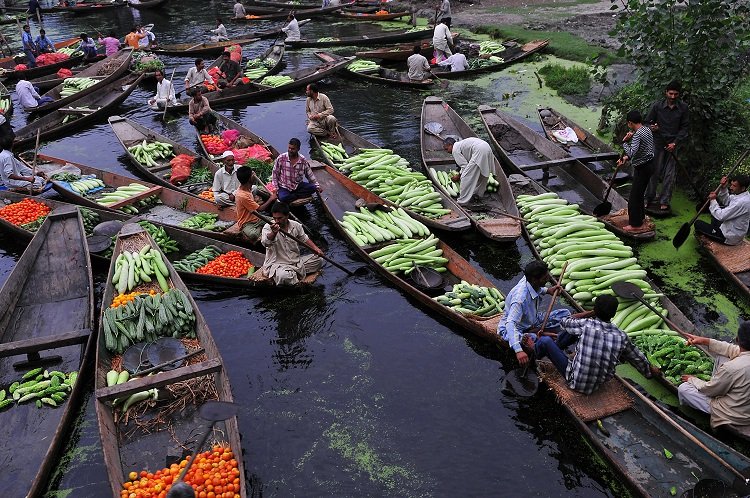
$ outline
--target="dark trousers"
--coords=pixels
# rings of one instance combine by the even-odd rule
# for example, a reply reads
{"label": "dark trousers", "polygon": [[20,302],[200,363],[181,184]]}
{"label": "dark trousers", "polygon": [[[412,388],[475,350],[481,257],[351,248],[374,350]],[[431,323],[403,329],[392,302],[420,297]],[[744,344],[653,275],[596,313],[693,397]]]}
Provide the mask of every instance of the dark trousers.
{"label": "dark trousers", "polygon": [[545,357],[549,357],[553,364],[564,378],[569,360],[564,349],[578,341],[578,337],[563,331],[558,334],[557,341],[548,336],[544,336],[538,339],[535,344],[535,354],[537,359],[541,359]]}
{"label": "dark trousers", "polygon": [[654,169],[653,158],[651,161],[634,167],[634,172],[630,194],[628,201],[628,205],[629,225],[633,227],[640,227],[643,223],[645,215],[644,212],[644,196]]}
{"label": "dark trousers", "polygon": [[205,114],[199,118],[195,119],[194,126],[200,130],[204,130],[204,129],[212,127],[217,122],[216,118],[214,114],[209,112],[210,113]]}
{"label": "dark trousers", "polygon": [[316,191],[316,187],[312,183],[304,182],[299,183],[296,189],[292,191],[282,187],[279,187],[277,195],[279,200],[280,201],[288,204],[298,199],[309,197]]}
{"label": "dark trousers", "polygon": [[706,236],[711,239],[723,243],[726,241],[725,237],[720,228],[721,223],[719,221],[712,217],[710,223],[700,220],[696,220],[694,224],[695,230],[696,232]]}

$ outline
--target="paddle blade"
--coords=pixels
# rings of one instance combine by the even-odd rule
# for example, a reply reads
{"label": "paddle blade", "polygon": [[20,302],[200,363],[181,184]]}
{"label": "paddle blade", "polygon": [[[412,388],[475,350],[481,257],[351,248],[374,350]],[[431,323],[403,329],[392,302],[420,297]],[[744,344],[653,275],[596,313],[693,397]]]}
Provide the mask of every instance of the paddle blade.
{"label": "paddle blade", "polygon": [[691,225],[685,222],[674,237],[672,242],[674,247],[677,249],[685,242],[690,234]]}
{"label": "paddle blade", "polygon": [[598,217],[600,217],[608,214],[611,212],[612,206],[611,202],[606,201],[596,206],[593,210],[594,215]]}

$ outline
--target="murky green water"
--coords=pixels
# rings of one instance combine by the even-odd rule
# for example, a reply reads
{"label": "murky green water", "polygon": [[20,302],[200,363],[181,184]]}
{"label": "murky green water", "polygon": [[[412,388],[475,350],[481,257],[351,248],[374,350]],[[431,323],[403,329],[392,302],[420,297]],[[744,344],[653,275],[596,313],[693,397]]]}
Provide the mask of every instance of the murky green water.
{"label": "murky green water", "polygon": [[[373,274],[363,278],[348,278],[330,266],[308,294],[284,296],[195,287],[191,289],[219,344],[241,411],[239,416],[248,481],[255,496],[624,496],[624,491],[548,393],[525,401],[504,396],[500,390],[504,373],[515,365],[496,348],[428,315],[414,302]],[[394,149],[415,164],[419,164],[419,116],[424,93],[408,92],[336,78],[323,82],[323,91],[331,97],[340,121],[355,132]],[[687,243],[677,254],[664,248],[675,227],[663,225],[659,242],[642,247],[645,262],[652,263],[655,276],[688,314],[715,335],[726,335],[736,327],[737,316],[749,309],[703,260],[693,255],[696,248]],[[154,22],[160,42],[198,41],[212,25],[216,10],[228,10],[228,3],[172,0],[161,12],[137,12],[124,8],[110,16],[70,18],[50,15],[44,21],[53,40],[91,28],[124,34],[133,22]],[[534,120],[534,106],[542,103],[571,111],[546,89],[540,92],[530,67],[522,65],[468,83],[454,82],[440,94],[480,132],[476,106],[484,102],[506,105],[516,114]],[[49,496],[102,497],[108,493],[93,405],[89,399]],[[301,137],[306,152],[303,96],[301,91],[276,102],[221,110],[283,149],[290,136]],[[519,278],[521,268],[533,258],[523,242],[502,246],[468,234],[448,241],[506,293]],[[46,145],[42,151],[120,172],[128,172],[128,162],[106,123]],[[135,91],[118,112],[186,144],[198,145],[185,117],[162,124],[142,105],[154,90],[148,86]],[[304,220],[316,234],[315,240],[330,256],[353,268],[361,264],[332,230],[319,206],[310,207]],[[0,235],[0,280],[12,269],[22,249]],[[310,23],[302,32],[314,37],[350,34],[352,28],[328,21]],[[287,69],[318,63],[311,51],[287,54]],[[176,65],[178,82],[192,62],[187,59],[167,59],[169,70]],[[596,112],[582,109],[572,117],[589,127],[595,124]],[[263,41],[245,51],[253,55],[264,50],[271,41]],[[19,109],[12,120],[19,127],[25,118]],[[241,34],[240,25],[229,25],[230,33]]]}

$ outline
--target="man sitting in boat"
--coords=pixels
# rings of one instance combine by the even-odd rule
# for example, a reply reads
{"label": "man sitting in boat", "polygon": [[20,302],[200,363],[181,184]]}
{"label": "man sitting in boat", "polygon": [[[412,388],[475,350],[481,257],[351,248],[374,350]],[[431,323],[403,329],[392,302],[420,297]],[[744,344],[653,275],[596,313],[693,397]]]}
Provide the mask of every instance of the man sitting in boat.
{"label": "man sitting in boat", "polygon": [[34,175],[32,169],[27,166],[17,159],[15,157],[11,151],[12,141],[8,136],[4,136],[0,145],[3,149],[0,153],[0,175],[3,185],[10,190],[24,191],[28,194],[30,188],[36,191],[40,190],[46,185],[47,181],[40,173]]}
{"label": "man sitting in boat", "polygon": [[85,33],[81,33],[80,38],[81,40],[80,45],[80,49],[84,55],[84,60],[91,60],[97,58],[97,49],[95,41]]}
{"label": "man sitting in boat", "polygon": [[422,46],[418,44],[413,47],[413,54],[407,59],[408,75],[409,79],[419,81],[424,81],[431,75],[429,61],[421,54]]}
{"label": "man sitting in boat", "polygon": [[195,126],[201,133],[206,134],[210,133],[212,128],[216,122],[216,117],[212,112],[207,98],[203,96],[200,85],[193,90],[193,97],[189,102],[188,106],[189,114],[189,122]]}
{"label": "man sitting in boat", "polygon": [[287,18],[287,22],[286,26],[282,27],[281,31],[287,34],[285,41],[299,41],[301,38],[301,33],[299,28],[299,24],[295,17],[291,12]]}
{"label": "man sitting in boat", "polygon": [[223,24],[221,19],[217,18],[216,20],[217,24],[217,28],[209,31],[215,35],[210,37],[210,42],[217,42],[229,40],[227,30]]}
{"label": "man sitting in boat", "polygon": [[[508,294],[505,301],[504,313],[498,325],[498,333],[509,345],[513,349],[520,364],[524,366],[528,363],[531,350],[525,351],[521,343],[522,335],[528,333],[533,340],[540,331],[538,330],[544,320],[544,313],[538,311],[542,295],[550,294],[559,289],[558,285],[547,288],[543,287],[548,278],[548,268],[542,261],[531,261],[524,269],[524,275]],[[545,327],[545,331],[554,331],[559,328],[561,319],[570,315],[570,311],[566,309],[558,309],[552,311]]]}
{"label": "man sitting in boat", "polygon": [[735,344],[699,336],[687,334],[688,344],[706,346],[709,352],[719,356],[711,379],[706,381],[691,375],[682,375],[683,382],[678,388],[678,395],[680,403],[710,414],[710,425],[714,429],[724,425],[735,426],[746,426],[750,424],[750,322],[746,321],[740,324]]}
{"label": "man sitting in boat", "polygon": [[335,139],[337,138],[337,119],[333,115],[334,109],[329,98],[324,94],[320,93],[316,84],[311,82],[306,88],[306,113],[308,120],[307,127],[307,131],[313,135]]}
{"label": "man sitting in boat", "polygon": [[[555,342],[550,336],[539,337],[534,345],[536,359],[548,357],[565,380],[569,388],[584,394],[590,394],[615,375],[615,367],[623,360],[627,361],[649,379],[655,371],[641,351],[631,342],[626,334],[610,321],[617,311],[618,299],[608,295],[603,295],[596,298],[593,311],[582,312],[560,320],[560,331]],[[575,343],[575,351],[571,359],[566,353],[565,349]]]}
{"label": "man sitting in boat", "polygon": [[140,48],[140,40],[148,36],[144,33],[139,32],[139,28],[134,26],[131,30],[125,37],[125,41],[127,45],[135,50]]}
{"label": "man sitting in boat", "polygon": [[298,199],[308,198],[315,192],[323,191],[313,173],[309,163],[305,157],[299,153],[301,142],[296,138],[290,138],[287,153],[281,154],[275,160],[272,172],[272,183],[276,190],[278,198],[281,202],[290,203]]}
{"label": "man sitting in boat", "polygon": [[16,91],[16,95],[21,106],[26,110],[33,109],[43,104],[54,101],[53,97],[45,96],[40,96],[38,92],[38,88],[34,87],[31,82],[22,79],[17,82],[15,90]]}
{"label": "man sitting in boat", "polygon": [[[289,208],[287,204],[277,201],[272,208],[273,224],[264,226],[262,230],[261,243],[267,249],[262,270],[265,275],[272,278],[277,285],[294,285],[307,275],[319,271],[322,265],[322,261],[320,257],[323,253],[305,233],[301,224],[289,218]],[[301,256],[299,243],[281,232],[286,232],[302,241],[315,254]]]}
{"label": "man sitting in boat", "polygon": [[243,237],[251,243],[255,243],[260,239],[265,222],[252,213],[254,211],[265,211],[275,202],[276,198],[273,194],[260,206],[253,190],[253,185],[259,182],[251,168],[242,166],[236,170],[236,177],[238,181],[238,187],[234,193],[235,208],[237,213],[237,225]]}
{"label": "man sitting in boat", "polygon": [[222,61],[219,67],[222,77],[218,82],[218,88],[225,88],[228,86],[235,86],[240,80],[240,78],[243,74],[240,65],[235,61],[231,59],[231,52],[225,51],[222,55]]}
{"label": "man sitting in boat", "polygon": [[171,81],[165,78],[162,70],[157,69],[155,72],[155,76],[157,81],[156,92],[155,96],[147,101],[152,110],[163,110],[167,103],[171,106],[178,104],[175,94],[174,87]]}
{"label": "man sitting in boat", "polygon": [[205,68],[204,61],[201,57],[195,60],[195,65],[188,70],[185,79],[185,89],[189,90],[206,84],[213,85],[214,81]]}
{"label": "man sitting in boat", "polygon": [[446,59],[437,63],[440,66],[450,66],[450,71],[453,72],[464,71],[468,69],[468,63],[465,55],[458,50],[458,48],[454,48],[454,53]]}
{"label": "man sitting in boat", "polygon": [[490,146],[487,142],[475,137],[471,137],[458,141],[450,137],[443,140],[443,148],[452,155],[460,171],[459,175],[454,175],[453,181],[460,182],[460,192],[457,202],[464,207],[481,209],[483,205],[481,198],[485,193],[490,173],[494,163],[494,157]]}
{"label": "man sitting in boat", "polygon": [[214,200],[217,206],[221,209],[235,205],[235,197],[234,193],[239,186],[239,181],[234,167],[235,163],[235,157],[232,151],[228,150],[222,154],[221,158],[223,163],[223,167],[217,170],[214,176],[212,188],[214,195]]}
{"label": "man sitting in boat", "polygon": [[40,35],[36,38],[35,43],[38,53],[52,53],[56,51],[54,44],[46,35],[46,31],[44,29],[40,29]]}
{"label": "man sitting in boat", "polygon": [[240,0],[236,0],[233,7],[234,18],[236,19],[240,19],[245,18],[246,14],[247,16],[245,9]]}
{"label": "man sitting in boat", "polygon": [[[709,196],[710,200],[709,209],[712,216],[711,224],[697,219],[694,225],[697,232],[719,242],[729,245],[737,245],[742,243],[750,227],[750,194],[747,190],[750,183],[750,175],[738,175],[729,182],[727,177],[722,177],[718,193],[711,192]],[[726,184],[729,183],[729,190]]]}

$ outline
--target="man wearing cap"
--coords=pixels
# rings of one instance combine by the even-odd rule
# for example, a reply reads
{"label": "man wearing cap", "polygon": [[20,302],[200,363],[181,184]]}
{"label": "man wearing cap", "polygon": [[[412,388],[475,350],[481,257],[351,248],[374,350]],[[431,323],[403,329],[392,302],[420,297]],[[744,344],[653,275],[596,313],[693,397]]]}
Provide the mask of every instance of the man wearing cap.
{"label": "man wearing cap", "polygon": [[220,168],[215,174],[212,189],[214,193],[214,200],[219,209],[235,205],[235,192],[239,186],[239,182],[237,176],[234,166],[235,160],[234,155],[232,151],[225,151],[221,157],[224,167]]}
{"label": "man wearing cap", "polygon": [[689,345],[702,345],[707,347],[709,352],[718,356],[713,374],[708,381],[689,375],[682,375],[683,384],[678,387],[678,395],[680,403],[710,414],[710,424],[713,429],[726,425],[733,426],[750,426],[750,322],[746,321],[740,324],[737,337],[734,344],[695,335],[687,334]]}
{"label": "man wearing cap", "polygon": [[[456,202],[463,207],[481,207],[481,198],[485,193],[494,161],[494,157],[491,148],[488,143],[476,137],[470,137],[465,139],[457,141],[453,138],[446,138],[443,143],[444,150],[451,153],[460,171],[460,175],[454,175],[453,181],[460,181],[460,194]],[[472,201],[477,206],[471,206]]]}

